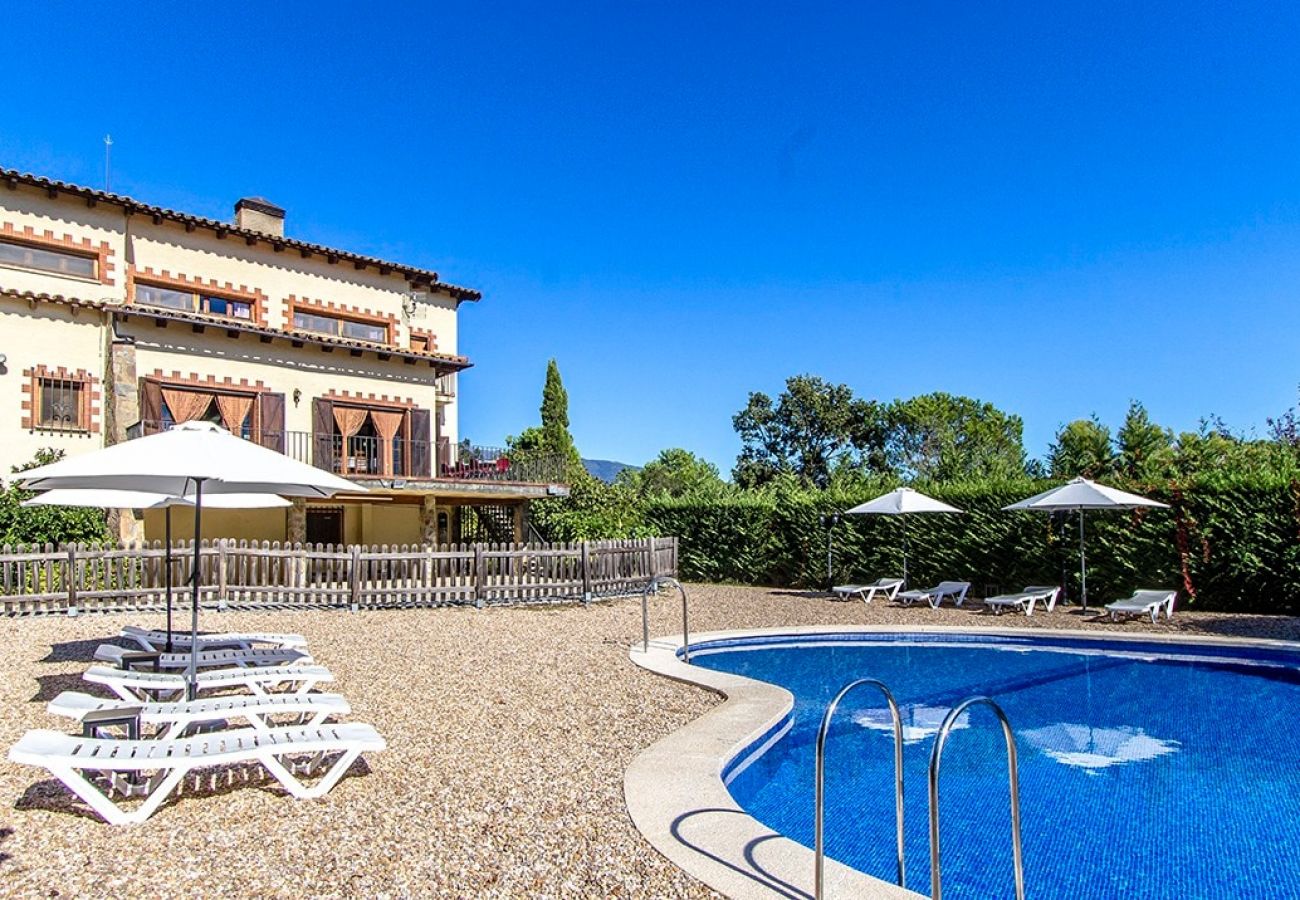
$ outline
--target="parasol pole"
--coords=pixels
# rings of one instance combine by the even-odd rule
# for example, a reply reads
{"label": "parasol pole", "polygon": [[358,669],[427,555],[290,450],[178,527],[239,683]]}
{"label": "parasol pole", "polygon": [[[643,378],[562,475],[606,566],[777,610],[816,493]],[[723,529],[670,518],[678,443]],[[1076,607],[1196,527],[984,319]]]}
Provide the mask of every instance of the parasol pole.
{"label": "parasol pole", "polygon": [[188,672],[187,700],[195,700],[197,695],[197,660],[199,644],[198,637],[198,617],[199,613],[201,534],[202,489],[205,478],[195,478],[195,507],[192,588],[191,631],[191,651]]}
{"label": "parasol pole", "polygon": [[1086,552],[1084,522],[1084,510],[1080,506],[1079,513],[1080,564],[1082,608],[1085,613],[1087,610],[1086,564]]}
{"label": "parasol pole", "polygon": [[908,590],[908,568],[907,564],[909,547],[909,532],[907,516],[905,514],[901,517],[903,521],[904,538],[903,545],[903,589]]}
{"label": "parasol pole", "polygon": [[166,652],[170,653],[174,651],[173,636],[173,591],[171,509],[170,502],[165,508],[165,583],[166,605]]}

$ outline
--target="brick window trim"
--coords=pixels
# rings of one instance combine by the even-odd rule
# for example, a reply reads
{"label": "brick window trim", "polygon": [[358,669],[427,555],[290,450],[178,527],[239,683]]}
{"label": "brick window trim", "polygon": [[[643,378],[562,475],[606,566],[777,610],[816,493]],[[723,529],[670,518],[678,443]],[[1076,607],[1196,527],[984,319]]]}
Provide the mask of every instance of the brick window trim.
{"label": "brick window trim", "polygon": [[284,310],[284,331],[291,332],[299,330],[294,327],[294,314],[298,311],[313,313],[334,318],[351,320],[386,327],[388,336],[386,344],[395,345],[397,329],[397,316],[390,313],[379,313],[371,309],[302,297],[291,294],[286,299]]}
{"label": "brick window trim", "polygon": [[114,274],[115,265],[112,260],[116,253],[107,241],[100,241],[97,245],[89,238],[78,239],[65,232],[60,238],[51,229],[45,229],[38,233],[32,226],[18,226],[11,222],[0,222],[0,239],[44,249],[69,252],[84,256],[95,258],[97,278],[89,279],[76,275],[40,271],[44,274],[70,278],[80,281],[95,281],[106,286],[115,286]]}
{"label": "brick window trim", "polygon": [[363,394],[361,392],[339,391],[333,389],[319,398],[341,405],[361,407],[382,407],[405,410],[415,408],[416,404],[412,398],[390,397],[386,394],[377,396],[373,393]]}
{"label": "brick window trim", "polygon": [[434,332],[413,328],[409,328],[411,349],[415,349],[414,344],[415,339],[423,339],[428,343],[423,352],[432,352],[437,350],[437,336]]}
{"label": "brick window trim", "polygon": [[[136,303],[136,283],[216,296],[224,299],[237,300],[249,303],[253,306],[253,322],[262,327],[267,327],[269,297],[262,290],[244,285],[191,276],[166,270],[157,271],[150,267],[139,268],[128,266],[127,277],[129,302]],[[231,319],[238,322],[247,320]],[[229,317],[216,317],[224,320]]]}
{"label": "brick window trim", "polygon": [[[99,379],[84,369],[70,370],[62,366],[56,368],[38,365],[22,371],[24,380],[20,388],[23,396],[20,407],[22,412],[21,427],[30,431],[86,435],[99,434],[101,430],[101,410],[102,394]],[[82,386],[79,427],[66,429],[52,428],[38,424],[41,380],[57,380],[78,383]]]}
{"label": "brick window trim", "polygon": [[245,378],[235,380],[229,377],[219,379],[212,375],[201,376],[194,372],[186,376],[175,370],[167,374],[159,369],[155,369],[152,375],[144,376],[144,380],[156,383],[162,390],[174,390],[191,391],[219,395],[241,395],[253,398],[253,405],[249,413],[253,438],[259,441],[261,437],[262,395],[271,391],[260,379],[251,383]]}
{"label": "brick window trim", "polygon": [[168,373],[156,368],[151,375],[144,377],[168,388],[219,393],[237,393],[257,395],[272,390],[260,380],[250,383],[247,378],[233,379],[229,376],[219,379],[212,375],[202,376],[192,372],[186,376],[175,370]]}

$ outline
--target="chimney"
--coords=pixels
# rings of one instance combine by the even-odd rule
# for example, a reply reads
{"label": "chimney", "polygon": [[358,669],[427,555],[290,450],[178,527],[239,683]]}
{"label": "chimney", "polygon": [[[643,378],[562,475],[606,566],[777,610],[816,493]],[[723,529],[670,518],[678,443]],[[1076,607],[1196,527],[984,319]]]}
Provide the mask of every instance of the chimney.
{"label": "chimney", "polygon": [[284,237],[284,228],[285,210],[261,197],[245,198],[239,200],[235,206],[235,223],[238,228],[256,231],[280,237]]}

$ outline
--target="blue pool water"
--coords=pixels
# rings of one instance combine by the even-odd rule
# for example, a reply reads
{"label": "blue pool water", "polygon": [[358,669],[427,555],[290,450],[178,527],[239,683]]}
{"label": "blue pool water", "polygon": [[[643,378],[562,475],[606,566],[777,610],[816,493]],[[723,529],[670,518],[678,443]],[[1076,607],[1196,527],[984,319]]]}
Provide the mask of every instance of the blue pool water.
{"label": "blue pool water", "polygon": [[[692,664],[782,685],[796,697],[790,720],[773,730],[776,740],[755,757],[763,739],[728,763],[723,775],[736,802],[769,827],[812,847],[814,742],[822,714],[833,695],[851,679],[882,679],[895,692],[905,723],[906,842],[909,889],[930,893],[926,772],[934,733],[949,708],[974,693],[994,696],[1012,721],[1019,751],[1026,890],[1030,898],[1300,897],[1300,652],[1044,637],[1018,638],[889,634],[718,641],[692,648]],[[960,721],[945,746],[941,785],[944,896],[976,898],[1014,896],[1006,764],[1001,733],[991,712],[978,706]],[[827,851],[835,859],[887,881],[895,878],[892,725],[880,694],[862,687],[840,704],[827,746]]]}

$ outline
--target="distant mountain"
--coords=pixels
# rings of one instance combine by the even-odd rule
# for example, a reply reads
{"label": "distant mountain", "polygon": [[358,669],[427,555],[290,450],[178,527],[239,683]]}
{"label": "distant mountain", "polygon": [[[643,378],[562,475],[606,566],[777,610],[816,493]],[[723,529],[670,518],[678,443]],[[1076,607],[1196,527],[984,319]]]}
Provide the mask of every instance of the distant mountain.
{"label": "distant mountain", "polygon": [[589,474],[607,483],[612,483],[620,472],[626,469],[638,470],[639,467],[629,465],[621,462],[606,460],[582,459],[583,464]]}

